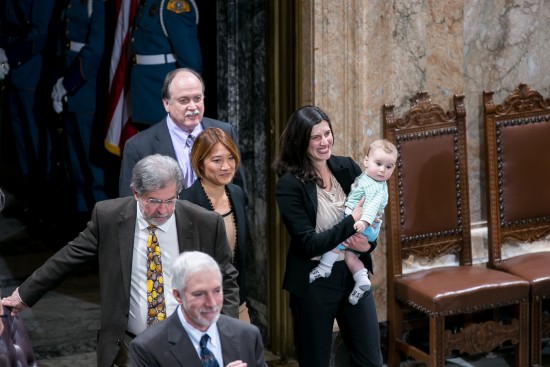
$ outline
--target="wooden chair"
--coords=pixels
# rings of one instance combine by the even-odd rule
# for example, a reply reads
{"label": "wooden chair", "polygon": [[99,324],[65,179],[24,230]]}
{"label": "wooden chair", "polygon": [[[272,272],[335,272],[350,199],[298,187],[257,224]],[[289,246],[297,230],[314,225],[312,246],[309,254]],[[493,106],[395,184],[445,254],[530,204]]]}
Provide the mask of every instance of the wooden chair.
{"label": "wooden chair", "polygon": [[[530,90],[527,85],[522,83],[499,105],[495,105],[492,91],[483,91],[485,129],[488,221],[490,254],[488,263],[494,268],[514,274],[528,280],[531,286],[530,299],[530,366],[541,365],[541,338],[550,336],[550,317],[543,310],[549,311],[550,287],[550,115],[550,99],[544,100],[539,92]],[[528,252],[541,250],[547,252]]]}
{"label": "wooden chair", "polygon": [[[466,150],[464,95],[454,95],[454,110],[446,113],[441,107],[432,103],[427,93],[419,92],[410,110],[399,120],[394,116],[394,105],[383,106],[383,134],[398,147],[397,167],[389,181],[389,201],[385,214],[388,236],[387,248],[388,270],[388,366],[400,366],[400,353],[432,366],[444,366],[446,358],[456,352],[474,354],[491,351],[506,342],[514,345],[516,366],[528,366],[528,307],[529,285],[527,281],[508,273],[472,265]],[[408,272],[402,263],[412,257],[427,259],[422,270],[414,269]],[[430,334],[425,344],[415,344],[414,331],[422,327]],[[444,255],[457,258],[453,263],[436,264]]]}

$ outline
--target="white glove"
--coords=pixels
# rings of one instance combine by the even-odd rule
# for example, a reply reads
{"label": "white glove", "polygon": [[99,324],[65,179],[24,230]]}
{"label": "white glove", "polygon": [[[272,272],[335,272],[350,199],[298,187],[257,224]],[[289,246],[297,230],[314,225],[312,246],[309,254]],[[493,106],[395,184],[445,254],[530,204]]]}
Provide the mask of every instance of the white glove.
{"label": "white glove", "polygon": [[64,98],[66,102],[66,96],[67,92],[62,83],[63,81],[63,77],[62,77],[57,80],[57,81],[52,90],[51,95],[53,108],[55,112],[59,114],[63,111],[63,105],[62,101]]}
{"label": "white glove", "polygon": [[10,69],[7,56],[4,49],[0,47],[0,80],[3,80],[8,74]]}
{"label": "white glove", "polygon": [[56,113],[59,114],[63,111],[63,105],[61,101],[59,100],[55,100],[55,98],[52,102],[53,108]]}

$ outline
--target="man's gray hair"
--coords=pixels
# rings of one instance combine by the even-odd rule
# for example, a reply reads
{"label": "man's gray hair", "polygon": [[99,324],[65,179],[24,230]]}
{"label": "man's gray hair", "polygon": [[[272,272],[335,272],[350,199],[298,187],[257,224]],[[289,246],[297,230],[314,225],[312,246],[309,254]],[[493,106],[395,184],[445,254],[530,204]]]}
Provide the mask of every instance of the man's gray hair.
{"label": "man's gray hair", "polygon": [[192,276],[207,269],[215,269],[219,277],[220,285],[222,282],[222,274],[218,264],[210,255],[199,251],[187,251],[179,255],[172,265],[172,278],[173,276],[172,284],[174,289],[176,289],[182,297],[187,286],[188,279]]}
{"label": "man's gray hair", "polygon": [[132,171],[130,187],[131,186],[140,196],[148,192],[154,191],[165,188],[173,183],[176,183],[176,195],[178,195],[183,186],[183,174],[177,161],[171,157],[157,154],[146,157],[137,162]]}

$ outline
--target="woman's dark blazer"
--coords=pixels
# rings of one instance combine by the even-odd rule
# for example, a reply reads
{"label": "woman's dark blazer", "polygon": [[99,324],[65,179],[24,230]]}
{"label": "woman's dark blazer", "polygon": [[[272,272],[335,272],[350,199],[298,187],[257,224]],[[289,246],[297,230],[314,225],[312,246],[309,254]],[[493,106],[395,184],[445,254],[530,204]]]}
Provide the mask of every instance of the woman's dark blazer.
{"label": "woman's dark blazer", "polygon": [[[349,215],[332,227],[319,233],[315,231],[318,202],[315,182],[304,183],[289,172],[280,177],[276,185],[275,192],[277,203],[285,226],[291,237],[287,258],[286,270],[283,282],[283,288],[296,295],[302,297],[306,292],[309,285],[309,273],[319,262],[310,259],[321,255],[333,249],[339,244],[355,233],[353,216]],[[350,157],[331,156],[328,161],[328,166],[345,193],[348,194],[356,177],[361,174],[361,169]],[[366,268],[372,271],[372,262],[370,253],[375,246],[374,243],[369,253],[362,254],[360,257]]]}
{"label": "woman's dark blazer", "polygon": [[[237,280],[239,286],[240,304],[246,301],[246,261],[248,243],[251,241],[246,210],[246,200],[244,192],[240,186],[230,183],[227,187],[232,207],[235,212],[235,216],[237,237],[237,248],[238,246],[237,256],[233,263],[239,272]],[[182,191],[178,199],[187,200],[204,208],[209,210],[213,210],[209,202],[198,178],[191,187]]]}

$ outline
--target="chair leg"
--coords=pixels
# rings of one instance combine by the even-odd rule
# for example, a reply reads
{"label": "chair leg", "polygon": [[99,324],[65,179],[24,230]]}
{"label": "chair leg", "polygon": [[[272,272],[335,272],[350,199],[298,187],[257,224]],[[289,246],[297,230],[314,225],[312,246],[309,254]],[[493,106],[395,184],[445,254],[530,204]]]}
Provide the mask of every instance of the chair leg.
{"label": "chair leg", "polygon": [[532,366],[542,365],[542,339],[541,335],[542,331],[541,329],[542,319],[542,303],[540,300],[538,301],[531,300],[530,305],[530,313],[529,338],[531,367]]}
{"label": "chair leg", "polygon": [[443,367],[445,363],[445,359],[444,346],[445,342],[444,338],[445,318],[444,316],[436,317],[430,316],[429,322],[430,332],[430,336],[429,347],[430,351],[429,356],[429,367]]}
{"label": "chair leg", "polygon": [[400,353],[397,347],[396,339],[401,339],[403,335],[403,327],[402,312],[399,307],[399,306],[395,300],[389,308],[389,312],[391,313],[391,319],[389,323],[388,334],[388,350],[387,363],[388,367],[399,367],[401,362]]}
{"label": "chair leg", "polygon": [[400,363],[400,356],[396,346],[396,341],[392,331],[389,331],[388,344],[387,366],[390,367],[399,367]]}
{"label": "chair leg", "polygon": [[529,364],[530,354],[529,341],[529,332],[530,308],[529,303],[522,303],[516,306],[516,316],[519,321],[519,330],[518,341],[515,347],[515,366],[519,367],[526,366],[533,366],[533,364]]}

